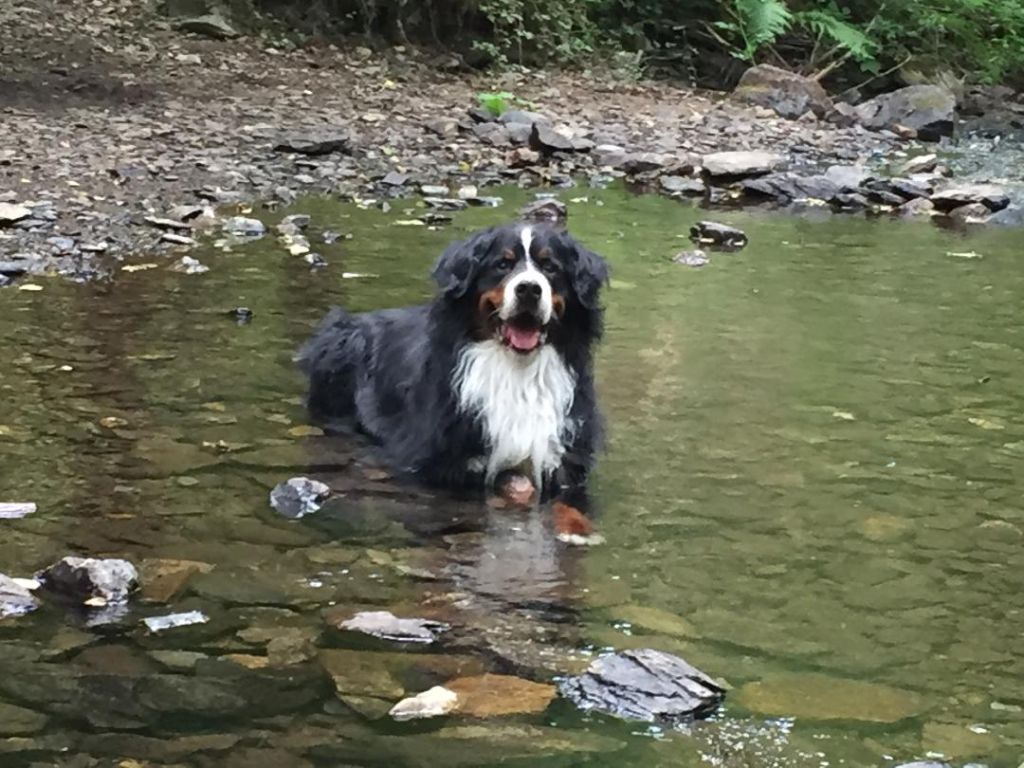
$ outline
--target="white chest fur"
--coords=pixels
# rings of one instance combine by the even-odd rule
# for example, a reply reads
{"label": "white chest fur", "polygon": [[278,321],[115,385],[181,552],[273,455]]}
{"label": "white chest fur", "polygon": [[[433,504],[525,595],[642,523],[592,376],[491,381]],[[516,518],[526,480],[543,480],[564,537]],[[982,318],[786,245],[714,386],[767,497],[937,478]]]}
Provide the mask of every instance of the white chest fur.
{"label": "white chest fur", "polygon": [[575,378],[555,349],[545,346],[526,357],[510,350],[495,339],[469,344],[461,355],[453,378],[462,411],[476,415],[480,419],[488,449],[486,467],[488,479],[492,479],[502,470],[519,468],[533,476],[536,483],[559,466],[572,430],[569,414],[573,401]]}

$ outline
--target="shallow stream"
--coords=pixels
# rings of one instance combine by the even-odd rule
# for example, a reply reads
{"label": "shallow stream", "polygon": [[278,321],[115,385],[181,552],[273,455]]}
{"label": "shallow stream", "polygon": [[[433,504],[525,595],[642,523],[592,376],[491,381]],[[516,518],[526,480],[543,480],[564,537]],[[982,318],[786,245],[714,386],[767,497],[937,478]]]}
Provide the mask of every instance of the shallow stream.
{"label": "shallow stream", "polygon": [[[466,211],[440,232],[398,223],[414,218],[406,201],[388,213],[314,199],[292,209],[312,216],[311,239],[331,266],[315,273],[269,236],[248,246],[196,252],[210,272],[184,276],[159,263],[98,285],[35,278],[42,290],[0,290],[0,502],[35,501],[37,513],[0,523],[0,573],[25,578],[67,554],[125,557],[141,567],[145,591],[122,616],[99,615],[46,602],[36,613],[0,621],[0,766],[151,765],[306,768],[344,766],[886,766],[940,755],[952,764],[1015,768],[1024,760],[1024,416],[1024,274],[1019,231],[985,229],[967,236],[925,223],[750,213],[715,214],[749,233],[750,246],[696,269],[670,263],[701,211],[659,197],[579,189],[566,192],[573,234],[607,257],[614,269],[598,373],[611,439],[594,486],[605,546],[568,551],[553,544],[536,514],[520,515],[399,486],[358,445],[316,435],[300,406],[304,385],[290,358],[329,304],[362,310],[426,300],[431,261],[452,237],[510,218],[529,193],[503,189],[504,207]],[[383,716],[394,701],[455,677],[493,671],[542,681],[577,671],[597,652],[648,646],[676,653],[731,687],[720,714],[680,734],[578,713],[557,699],[544,713],[395,724]],[[353,639],[331,625],[362,607],[445,620],[456,628],[437,649],[400,649]],[[325,478],[339,494],[323,514],[285,521],[267,505],[268,490],[298,473]],[[141,619],[195,608],[211,618],[206,624],[149,634]],[[320,245],[320,228],[353,234],[333,245]],[[252,322],[239,325],[227,312],[241,305],[253,310]]]}

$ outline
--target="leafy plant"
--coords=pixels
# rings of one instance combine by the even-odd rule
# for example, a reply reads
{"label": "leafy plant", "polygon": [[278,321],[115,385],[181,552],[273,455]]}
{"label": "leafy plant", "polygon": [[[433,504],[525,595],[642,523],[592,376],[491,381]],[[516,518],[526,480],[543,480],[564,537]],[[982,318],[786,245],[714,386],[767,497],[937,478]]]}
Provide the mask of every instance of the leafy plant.
{"label": "leafy plant", "polygon": [[513,94],[508,92],[482,92],[477,94],[477,98],[481,106],[487,111],[495,117],[501,117],[510,107],[512,102],[515,98]]}

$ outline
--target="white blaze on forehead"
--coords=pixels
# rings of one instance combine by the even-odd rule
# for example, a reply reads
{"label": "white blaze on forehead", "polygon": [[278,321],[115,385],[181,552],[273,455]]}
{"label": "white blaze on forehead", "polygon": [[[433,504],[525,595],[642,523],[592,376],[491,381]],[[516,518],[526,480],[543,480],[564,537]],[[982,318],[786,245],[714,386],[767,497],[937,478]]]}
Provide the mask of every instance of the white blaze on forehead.
{"label": "white blaze on forehead", "polygon": [[528,263],[530,262],[530,254],[532,242],[532,228],[528,225],[521,230],[521,240],[524,250],[525,257]]}
{"label": "white blaze on forehead", "polygon": [[553,305],[552,288],[550,282],[544,273],[537,268],[530,257],[533,235],[531,227],[527,225],[523,227],[520,233],[520,238],[524,249],[525,259],[522,265],[505,284],[499,316],[504,320],[508,320],[519,312],[518,300],[516,294],[517,287],[524,282],[531,282],[540,286],[541,293],[537,306],[540,321],[544,324],[550,322],[553,312]]}

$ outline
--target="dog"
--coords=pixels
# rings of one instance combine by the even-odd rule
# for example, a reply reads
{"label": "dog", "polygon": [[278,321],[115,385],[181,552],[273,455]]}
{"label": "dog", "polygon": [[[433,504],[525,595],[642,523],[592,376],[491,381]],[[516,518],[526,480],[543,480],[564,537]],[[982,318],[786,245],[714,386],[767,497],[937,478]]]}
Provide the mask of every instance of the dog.
{"label": "dog", "polygon": [[457,490],[493,490],[511,479],[529,478],[526,496],[538,501],[554,500],[556,531],[566,541],[593,533],[587,514],[586,482],[602,443],[603,428],[596,398],[592,365],[594,347],[603,333],[603,310],[598,299],[610,276],[606,261],[556,226],[524,223],[490,228],[448,247],[431,270],[439,292],[430,304],[356,314],[334,307],[298,355],[299,364],[309,378],[308,408],[315,419],[329,429],[357,428],[379,444],[389,462],[427,484]]}

